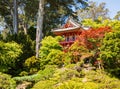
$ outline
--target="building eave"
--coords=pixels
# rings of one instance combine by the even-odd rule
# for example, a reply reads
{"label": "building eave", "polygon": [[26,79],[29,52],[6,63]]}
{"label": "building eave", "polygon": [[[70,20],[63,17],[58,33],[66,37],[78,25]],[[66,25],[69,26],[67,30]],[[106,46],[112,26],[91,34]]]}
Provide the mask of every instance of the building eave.
{"label": "building eave", "polygon": [[52,30],[52,32],[62,32],[66,31],[75,30],[80,28],[80,25],[79,27],[75,27],[65,28],[60,29]]}

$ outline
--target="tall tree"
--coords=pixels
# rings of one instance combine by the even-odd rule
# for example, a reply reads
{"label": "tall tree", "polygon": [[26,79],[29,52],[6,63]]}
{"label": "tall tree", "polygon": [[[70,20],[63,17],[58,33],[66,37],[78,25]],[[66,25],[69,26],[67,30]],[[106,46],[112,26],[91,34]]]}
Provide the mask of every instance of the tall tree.
{"label": "tall tree", "polygon": [[10,29],[11,32],[13,29],[13,18],[12,20],[13,14],[13,1],[9,0],[0,0],[0,14],[3,19],[4,17],[4,22],[6,23],[6,27]]}
{"label": "tall tree", "polygon": [[38,11],[39,3],[38,5],[39,1],[40,0],[21,0],[19,7],[20,11],[19,16],[18,14],[19,18],[19,22],[20,20],[19,24],[19,28],[22,30],[24,30],[24,33],[27,34],[28,33],[28,29],[31,27],[37,26],[36,25],[37,15]]}
{"label": "tall tree", "polygon": [[[86,5],[87,0],[44,0],[44,13],[43,28],[42,33],[43,31],[43,36],[48,35],[49,35],[49,32],[50,34],[52,28],[54,28],[58,27],[58,25],[63,23],[65,21],[66,17],[70,16],[70,15],[74,17],[76,17],[75,13],[73,9],[73,8],[77,9],[81,6],[80,5],[83,7],[87,5],[87,3]],[[24,12],[23,15],[23,17],[22,15],[20,19],[19,17],[19,21],[21,21],[23,28],[28,29],[31,25],[29,22],[36,22],[37,18],[37,11],[38,7],[37,2],[38,4],[39,0],[19,0],[17,4],[18,4],[18,10],[20,7],[24,8],[20,10],[18,14],[22,11]],[[5,20],[8,20],[8,15],[9,17],[9,21],[6,21],[7,24],[10,25],[10,26],[12,30],[13,28],[14,27],[12,22],[13,18],[13,1],[9,0],[1,0],[0,2],[1,6],[0,7],[2,11],[0,12],[2,12],[2,16],[6,18]],[[41,41],[36,38],[38,41],[36,42],[38,42]],[[36,24],[35,24],[32,26],[36,26]],[[26,33],[27,33],[26,29],[25,32]],[[35,36],[37,37],[40,35]],[[38,25],[37,28],[38,30]],[[39,33],[38,31],[37,33]],[[20,15],[19,16],[20,18]]]}
{"label": "tall tree", "polygon": [[40,0],[39,3],[38,16],[37,21],[37,25],[36,38],[36,58],[40,57],[39,56],[39,50],[40,42],[42,38],[42,32],[43,26],[43,22],[44,8],[44,0]]}
{"label": "tall tree", "polygon": [[13,3],[14,7],[13,5],[14,10],[13,15],[13,25],[14,33],[17,34],[18,30],[18,7],[17,3],[18,5],[17,0],[14,0],[14,5]]}
{"label": "tall tree", "polygon": [[120,20],[120,11],[118,11],[114,18],[114,19],[119,20]]}
{"label": "tall tree", "polygon": [[[45,0],[44,7],[45,7],[44,22],[43,30],[44,36],[49,34],[50,33],[52,28],[54,28],[58,27],[58,24],[62,24],[65,20],[65,18],[71,15],[74,17],[76,17],[76,15],[73,9],[74,8],[78,9],[78,8],[82,6],[83,7],[85,7],[87,2],[87,0]],[[17,1],[18,7],[19,12],[18,10],[19,21],[18,19],[19,23],[19,27],[20,29],[24,30],[25,34],[27,34],[27,29],[32,26],[36,26],[37,17],[38,7],[39,0],[19,0]],[[13,0],[0,0],[0,15],[2,15],[5,19],[6,24],[7,22],[7,27],[11,29],[12,31],[13,29]]]}
{"label": "tall tree", "polygon": [[[74,17],[72,18],[77,18],[76,11],[76,10],[87,6],[87,0],[46,0],[45,5],[45,13],[44,18],[45,16],[44,22],[43,26],[44,25],[43,31],[44,35],[49,35],[49,34],[51,30],[51,29],[56,28],[61,25],[64,24],[66,18],[68,18],[70,16]],[[74,7],[74,11],[73,9]]]}
{"label": "tall tree", "polygon": [[5,24],[6,22],[6,27],[10,29],[11,32],[15,31],[13,32],[16,33],[17,33],[18,29],[18,17],[17,19],[18,13],[18,8],[17,10],[18,5],[16,4],[18,4],[18,0],[0,0],[0,14],[4,19]]}
{"label": "tall tree", "polygon": [[107,5],[103,2],[98,5],[97,4],[96,2],[91,1],[90,3],[89,1],[89,6],[86,8],[78,10],[77,13],[80,20],[89,19],[95,20],[100,16],[105,19],[109,18],[108,17],[108,14],[109,10],[104,6]]}
{"label": "tall tree", "polygon": [[106,68],[108,69],[108,72],[113,73],[111,74],[115,75],[120,78],[120,31],[113,31],[115,32],[111,32],[106,34],[104,40],[103,38],[102,46],[100,48],[100,59],[102,59],[105,67]]}
{"label": "tall tree", "polygon": [[[53,28],[57,27],[57,25],[65,21],[65,18],[69,16],[70,15],[72,15],[74,17],[76,16],[73,14],[74,12],[72,9],[72,7],[75,7],[77,9],[79,6],[76,4],[78,3],[83,5],[81,6],[86,5],[86,2],[82,0],[65,0],[67,1],[59,0],[54,1],[50,0],[44,0],[44,2],[40,0],[39,5],[39,9],[38,13],[39,11],[38,15],[37,24],[36,41],[36,56],[38,59],[39,44],[40,40],[41,42],[42,33],[42,31],[44,36],[49,34],[46,33],[48,32],[48,33],[52,30],[50,29]],[[44,18],[45,18],[43,21],[43,15],[44,13]],[[42,25],[43,23],[43,27]]]}

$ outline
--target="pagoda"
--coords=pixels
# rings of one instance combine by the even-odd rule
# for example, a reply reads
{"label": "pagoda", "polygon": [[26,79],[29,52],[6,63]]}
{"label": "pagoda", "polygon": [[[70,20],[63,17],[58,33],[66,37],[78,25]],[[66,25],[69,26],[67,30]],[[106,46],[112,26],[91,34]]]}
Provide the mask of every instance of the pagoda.
{"label": "pagoda", "polygon": [[76,39],[77,41],[78,36],[81,34],[83,29],[80,24],[76,23],[73,19],[69,18],[68,18],[67,22],[61,27],[56,29],[53,29],[52,31],[55,35],[64,37],[65,40],[60,42],[60,44],[64,47],[70,47],[75,41]]}

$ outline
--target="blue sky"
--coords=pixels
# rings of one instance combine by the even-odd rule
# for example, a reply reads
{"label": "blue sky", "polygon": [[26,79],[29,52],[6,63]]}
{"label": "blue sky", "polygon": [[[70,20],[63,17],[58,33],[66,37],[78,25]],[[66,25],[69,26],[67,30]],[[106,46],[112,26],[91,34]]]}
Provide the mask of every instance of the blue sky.
{"label": "blue sky", "polygon": [[117,11],[120,11],[120,0],[89,0],[92,1],[97,2],[99,5],[99,3],[104,2],[106,3],[106,8],[110,9],[109,10],[109,14],[110,18],[114,19],[112,18],[116,15]]}

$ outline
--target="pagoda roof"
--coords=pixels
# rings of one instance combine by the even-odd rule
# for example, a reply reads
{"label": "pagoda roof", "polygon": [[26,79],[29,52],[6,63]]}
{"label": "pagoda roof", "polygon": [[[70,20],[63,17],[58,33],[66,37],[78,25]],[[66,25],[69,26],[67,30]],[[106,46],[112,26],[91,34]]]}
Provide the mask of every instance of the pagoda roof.
{"label": "pagoda roof", "polygon": [[56,29],[52,29],[52,32],[62,32],[67,31],[76,30],[82,27],[81,26],[81,25],[75,22],[72,18],[68,18],[67,22],[61,27]]}

